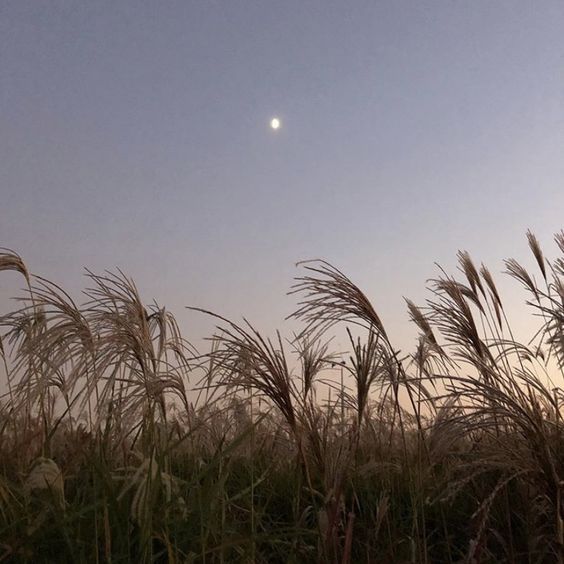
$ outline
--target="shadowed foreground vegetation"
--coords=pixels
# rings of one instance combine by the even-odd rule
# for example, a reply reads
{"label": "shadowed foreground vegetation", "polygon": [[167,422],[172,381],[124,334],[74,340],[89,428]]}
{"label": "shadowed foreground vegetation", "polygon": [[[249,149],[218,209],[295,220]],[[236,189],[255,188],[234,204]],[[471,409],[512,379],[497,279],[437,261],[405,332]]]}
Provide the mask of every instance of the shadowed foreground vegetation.
{"label": "shadowed foreground vegetation", "polygon": [[[237,324],[216,315],[218,329],[208,354],[200,354],[184,339],[171,313],[156,305],[144,306],[133,282],[120,272],[90,276],[84,304],[79,305],[58,285],[30,273],[18,255],[5,249],[0,255],[0,270],[18,271],[27,286],[14,310],[0,317],[2,377],[0,411],[0,562],[349,563],[564,562],[564,427],[561,410],[564,357],[564,233],[556,236],[559,258],[547,260],[534,235],[527,236],[538,269],[533,276],[514,260],[506,261],[506,272],[523,286],[531,316],[531,341],[515,341],[502,298],[487,267],[476,267],[467,253],[459,253],[459,273],[454,277],[444,272],[429,284],[430,299],[421,308],[407,300],[409,314],[420,334],[415,352],[407,356],[395,348],[370,301],[343,273],[323,261],[305,262],[292,290],[299,302],[294,317],[304,330],[290,340],[265,338],[248,323]],[[331,332],[347,330],[350,352],[336,356],[329,348]]]}

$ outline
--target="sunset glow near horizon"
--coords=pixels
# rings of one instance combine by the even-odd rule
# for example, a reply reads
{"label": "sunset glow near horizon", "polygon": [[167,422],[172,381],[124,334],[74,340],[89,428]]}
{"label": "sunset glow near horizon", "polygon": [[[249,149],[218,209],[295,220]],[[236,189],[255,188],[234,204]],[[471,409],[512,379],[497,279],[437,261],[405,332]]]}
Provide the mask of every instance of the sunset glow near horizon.
{"label": "sunset glow near horizon", "polygon": [[[147,303],[155,299],[175,312],[189,340],[206,336],[213,322],[183,308],[187,305],[201,306],[238,321],[244,315],[266,332],[274,330],[295,307],[295,299],[286,296],[299,260],[319,257],[329,260],[365,289],[400,348],[411,341],[403,296],[424,302],[426,280],[436,275],[435,261],[453,271],[458,249],[468,249],[477,262],[486,261],[498,279],[504,257],[528,257],[524,232],[531,227],[551,256],[551,235],[563,227],[564,195],[564,4],[560,2],[402,2],[307,4],[300,2],[268,3],[157,3],[81,4],[11,1],[0,8],[0,62],[2,73],[0,158],[2,214],[0,224],[0,245],[19,251],[32,271],[62,285],[74,295],[87,285],[82,267],[98,272],[119,267],[136,281]],[[22,284],[9,274],[0,284],[0,306]],[[507,282],[509,298],[520,304],[525,298],[515,283]]]}

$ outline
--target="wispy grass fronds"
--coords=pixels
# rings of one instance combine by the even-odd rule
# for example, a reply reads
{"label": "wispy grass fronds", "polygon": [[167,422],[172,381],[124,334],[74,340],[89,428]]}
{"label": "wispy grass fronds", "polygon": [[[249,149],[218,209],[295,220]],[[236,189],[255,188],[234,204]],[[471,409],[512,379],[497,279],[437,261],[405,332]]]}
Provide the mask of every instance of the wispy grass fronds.
{"label": "wispy grass fronds", "polygon": [[[493,562],[564,563],[564,391],[564,231],[554,237],[561,256],[551,259],[531,232],[526,235],[538,276],[511,258],[505,264],[507,274],[525,288],[531,315],[530,336],[517,341],[495,271],[474,262],[465,250],[458,253],[459,273],[453,276],[441,269],[430,285],[430,297],[421,308],[406,299],[408,314],[418,333],[415,350],[409,355],[394,347],[368,296],[337,268],[324,261],[308,261],[290,292],[301,300],[292,318],[304,325],[289,342],[277,332],[270,338],[245,320],[239,324],[206,310],[218,323],[209,353],[199,354],[184,337],[171,312],[155,303],[146,305],[133,281],[120,271],[89,275],[84,304],[56,284],[32,274],[16,252],[0,250],[0,270],[21,274],[27,283],[13,310],[0,316],[0,562],[186,562],[211,564],[233,562],[303,563],[404,562],[428,563]],[[349,351],[331,351],[332,329],[347,331]]]}
{"label": "wispy grass fronds", "polygon": [[30,276],[28,271],[21,257],[16,253],[12,250],[0,247],[0,271],[12,271],[19,272],[26,280],[29,285],[30,280]]}
{"label": "wispy grass fronds", "polygon": [[281,336],[277,333],[276,346],[271,339],[263,337],[251,324],[246,321],[246,328],[208,311],[197,308],[190,308],[210,315],[223,322],[216,337],[219,346],[213,355],[216,364],[221,370],[221,384],[232,387],[253,389],[270,400],[280,410],[293,432],[297,432],[298,419],[296,409],[296,400],[299,396],[299,390],[289,368]]}
{"label": "wispy grass fronds", "polygon": [[290,316],[307,324],[303,333],[322,333],[338,322],[346,322],[372,328],[385,335],[385,329],[377,313],[366,296],[349,278],[336,268],[325,261],[318,260],[301,263],[307,272],[312,274],[296,278],[297,282],[292,287],[290,294],[301,294],[305,298],[299,302],[299,308]]}

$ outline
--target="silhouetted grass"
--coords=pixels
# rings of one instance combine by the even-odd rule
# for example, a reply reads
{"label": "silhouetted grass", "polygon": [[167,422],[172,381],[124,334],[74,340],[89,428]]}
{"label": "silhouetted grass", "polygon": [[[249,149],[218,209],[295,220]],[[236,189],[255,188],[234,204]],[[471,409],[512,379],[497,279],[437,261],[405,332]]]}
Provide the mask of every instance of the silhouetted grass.
{"label": "silhouetted grass", "polygon": [[[476,267],[467,253],[459,253],[459,277],[443,273],[429,284],[430,298],[420,308],[407,299],[408,314],[420,333],[416,350],[409,356],[396,349],[368,297],[343,273],[324,261],[305,262],[292,290],[299,302],[293,317],[303,323],[303,331],[291,340],[266,338],[248,322],[236,323],[209,311],[219,324],[209,353],[198,353],[184,338],[172,314],[156,304],[145,306],[133,282],[122,273],[88,274],[90,284],[80,305],[59,286],[31,273],[16,252],[1,250],[0,269],[19,272],[27,287],[14,310],[0,317],[0,353],[4,371],[0,409],[0,562],[195,562],[208,563],[411,562],[415,563],[564,562],[564,440],[562,376],[564,361],[564,233],[555,237],[561,256],[550,262],[532,233],[526,234],[539,272],[536,277],[513,259],[506,261],[507,274],[524,286],[531,311],[532,340],[517,342],[494,278],[485,266]],[[339,357],[329,349],[330,333],[336,324],[347,329],[351,351]],[[328,376],[335,366],[347,377],[345,387]]]}

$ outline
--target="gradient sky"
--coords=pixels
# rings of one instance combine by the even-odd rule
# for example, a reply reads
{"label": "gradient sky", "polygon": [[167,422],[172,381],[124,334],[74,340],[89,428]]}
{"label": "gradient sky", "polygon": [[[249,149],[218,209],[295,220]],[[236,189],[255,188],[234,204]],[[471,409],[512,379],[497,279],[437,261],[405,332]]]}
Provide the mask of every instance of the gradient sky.
{"label": "gradient sky", "polygon": [[[57,281],[76,294],[84,284],[83,266],[97,271],[118,266],[135,278],[148,303],[154,298],[176,311],[189,338],[201,337],[208,327],[198,315],[181,310],[184,305],[201,305],[238,320],[244,314],[268,332],[293,310],[294,300],[285,295],[300,259],[324,257],[342,269],[368,292],[385,323],[401,341],[407,320],[402,295],[423,301],[425,281],[435,273],[434,261],[452,267],[457,249],[464,248],[499,272],[502,258],[527,256],[524,233],[530,226],[549,249],[553,233],[564,226],[564,1],[313,2],[295,1],[49,2],[14,0],[0,4],[0,244],[20,252],[32,271]],[[8,275],[1,278],[2,298],[20,284]],[[275,133],[267,125],[273,114],[282,118],[283,127]]]}

